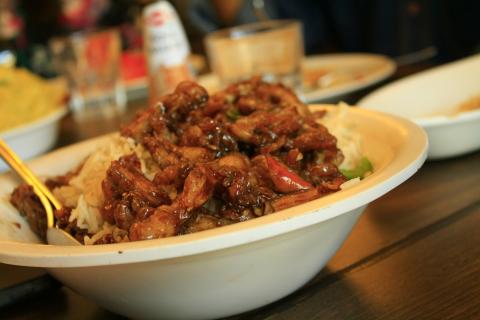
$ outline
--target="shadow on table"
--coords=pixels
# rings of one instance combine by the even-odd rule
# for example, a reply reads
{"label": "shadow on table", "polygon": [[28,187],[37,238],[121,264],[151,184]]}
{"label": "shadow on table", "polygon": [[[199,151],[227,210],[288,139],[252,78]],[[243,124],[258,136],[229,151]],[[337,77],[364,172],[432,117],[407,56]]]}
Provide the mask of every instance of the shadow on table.
{"label": "shadow on table", "polygon": [[0,319],[48,319],[52,320],[59,319],[96,319],[109,320],[126,319],[99,307],[91,301],[78,295],[69,289],[64,287],[60,289],[48,291],[29,299],[1,309],[0,312]]}
{"label": "shadow on table", "polygon": [[363,318],[370,319],[375,318],[375,313],[372,308],[360,299],[348,299],[348,303],[344,304],[345,297],[356,297],[360,294],[356,288],[346,278],[342,273],[333,273],[329,268],[325,268],[303,287],[286,297],[278,301],[261,308],[237,316],[226,318],[230,320],[239,319],[263,319],[277,316],[280,319],[311,319],[315,318],[328,319],[340,319],[355,318],[355,316],[361,314]]}

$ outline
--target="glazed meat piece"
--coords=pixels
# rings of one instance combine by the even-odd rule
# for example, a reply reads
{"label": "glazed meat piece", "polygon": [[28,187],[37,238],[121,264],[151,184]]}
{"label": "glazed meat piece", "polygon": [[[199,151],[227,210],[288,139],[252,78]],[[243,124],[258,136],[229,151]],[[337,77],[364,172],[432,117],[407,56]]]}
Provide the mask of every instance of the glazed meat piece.
{"label": "glazed meat piece", "polygon": [[172,142],[176,138],[169,129],[177,130],[179,128],[178,123],[182,121],[188,116],[191,111],[195,110],[204,104],[208,99],[208,95],[205,89],[193,82],[186,81],[179,84],[174,93],[165,96],[161,99],[156,107],[150,108],[143,112],[138,114],[136,118],[128,125],[123,127],[122,132],[124,136],[132,137],[136,141],[141,143],[145,137],[155,135],[163,138]]}
{"label": "glazed meat piece", "polygon": [[123,127],[121,130],[122,135],[130,137],[139,142],[142,141],[143,137],[148,134],[152,131],[150,124],[150,118],[158,112],[160,111],[154,108],[150,108],[142,112],[137,113],[135,119],[129,124]]}
{"label": "glazed meat piece", "polygon": [[216,228],[216,227],[232,223],[231,221],[224,219],[220,218],[216,216],[211,212],[204,208],[200,208],[200,209],[193,213],[190,219],[182,225],[182,230],[178,233],[183,234],[193,233],[210,229]]}
{"label": "glazed meat piece", "polygon": [[47,221],[45,212],[43,207],[40,201],[34,192],[32,187],[26,184],[22,184],[14,190],[11,196],[10,201],[19,211],[27,220],[30,226],[35,233],[42,239],[46,238]]}
{"label": "glazed meat piece", "polygon": [[145,219],[140,221],[134,222],[129,229],[129,236],[131,241],[148,240],[167,237],[176,235],[179,227],[179,216],[176,212],[171,210],[171,207],[161,206],[154,210],[152,215]]}
{"label": "glazed meat piece", "polygon": [[302,152],[310,151],[315,150],[332,149],[336,149],[336,138],[329,133],[325,127],[309,129],[302,133],[297,137],[293,141],[293,147],[298,149]]}
{"label": "glazed meat piece", "polygon": [[110,167],[107,171],[107,177],[102,183],[102,189],[106,200],[102,212],[104,219],[110,223],[115,223],[121,228],[128,227],[133,221],[136,215],[144,217],[148,211],[163,204],[171,203],[166,190],[154,184],[150,181],[141,173],[139,160],[136,155],[129,155],[123,157],[116,161],[113,161]]}
{"label": "glazed meat piece", "polygon": [[226,204],[225,208],[237,213],[238,214],[247,209],[257,211],[261,209],[264,203],[270,199],[275,197],[275,193],[266,185],[266,180],[265,182],[255,169],[255,164],[250,162],[248,158],[240,154],[234,154],[221,159],[214,164],[214,171],[218,181],[216,192],[217,197],[221,199]]}
{"label": "glazed meat piece", "polygon": [[134,223],[130,229],[130,240],[145,240],[175,235],[179,231],[180,223],[186,220],[190,217],[192,211],[199,208],[206,203],[213,193],[215,181],[213,176],[206,166],[198,166],[190,172],[185,181],[183,191],[170,206],[161,206],[154,211],[152,215],[145,219]]}
{"label": "glazed meat piece", "polygon": [[236,140],[228,131],[227,127],[224,123],[208,117],[204,117],[195,124],[189,125],[185,128],[182,135],[180,136],[179,145],[188,146],[200,146],[211,151],[214,155],[217,158],[232,152],[238,151],[238,145]]}
{"label": "glazed meat piece", "polygon": [[323,193],[319,193],[317,189],[313,188],[305,191],[301,191],[287,195],[281,197],[271,202],[272,207],[275,211],[279,211],[285,209],[307,202],[319,198]]}
{"label": "glazed meat piece", "polygon": [[152,206],[158,206],[169,201],[168,196],[165,191],[156,186],[143,175],[140,169],[140,163],[138,157],[134,154],[122,157],[118,161],[113,161],[107,172],[107,178],[104,182],[104,194],[113,194],[113,197],[120,196],[128,192],[133,193]]}
{"label": "glazed meat piece", "polygon": [[190,112],[202,106],[208,99],[208,93],[204,88],[193,82],[185,81],[179,84],[173,93],[165,96],[159,101],[166,109],[166,114],[169,120],[174,123],[183,121],[188,116]]}
{"label": "glazed meat piece", "polygon": [[169,166],[179,164],[180,160],[178,156],[174,151],[176,148],[176,146],[165,139],[157,137],[151,136],[145,136],[142,141],[144,146],[150,153],[161,169],[165,168]]}
{"label": "glazed meat piece", "polygon": [[173,201],[173,206],[181,215],[182,220],[186,219],[191,211],[200,207],[207,202],[210,197],[212,196],[217,180],[209,167],[205,165],[198,165],[187,175],[183,188],[183,192]]}
{"label": "glazed meat piece", "polygon": [[317,164],[310,166],[305,172],[305,173],[313,183],[319,187],[323,188],[323,193],[327,193],[330,191],[339,191],[340,187],[346,180],[346,179],[336,166],[332,163],[324,162],[326,163]]}
{"label": "glazed meat piece", "polygon": [[[302,128],[303,122],[300,116],[297,112],[296,108],[292,107],[287,107],[283,108],[277,108],[269,110],[264,110],[256,111],[248,116],[242,117],[229,126],[229,130],[235,138],[243,142],[266,148],[262,153],[269,153],[278,149],[285,144],[290,136],[294,136]],[[281,140],[283,143],[272,149],[271,145]]]}

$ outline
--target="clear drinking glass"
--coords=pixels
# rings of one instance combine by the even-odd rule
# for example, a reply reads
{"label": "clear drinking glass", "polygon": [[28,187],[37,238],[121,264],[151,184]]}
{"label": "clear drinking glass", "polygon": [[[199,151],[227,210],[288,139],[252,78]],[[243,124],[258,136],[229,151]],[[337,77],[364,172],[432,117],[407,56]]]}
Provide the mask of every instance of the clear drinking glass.
{"label": "clear drinking glass", "polygon": [[244,25],[232,28],[220,30],[207,35],[205,42],[209,62],[212,70],[219,78],[222,85],[226,85],[230,83],[257,75],[262,76],[265,80],[279,81],[293,88],[299,88],[301,81],[301,63],[304,53],[302,35],[302,30],[300,22],[293,20],[270,20],[262,22]]}
{"label": "clear drinking glass", "polygon": [[121,44],[119,33],[114,29],[74,33],[68,37],[51,40],[50,47],[53,57],[53,63],[57,71],[65,77],[68,82],[70,91],[70,106],[75,115],[96,115],[100,114],[107,115],[114,114],[125,109],[126,103],[126,95],[121,81],[120,68]]}

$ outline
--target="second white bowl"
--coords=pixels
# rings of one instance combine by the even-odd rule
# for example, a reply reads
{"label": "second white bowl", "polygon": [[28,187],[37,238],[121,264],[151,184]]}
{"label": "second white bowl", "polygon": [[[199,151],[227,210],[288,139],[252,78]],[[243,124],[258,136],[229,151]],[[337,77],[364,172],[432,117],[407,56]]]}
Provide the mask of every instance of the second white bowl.
{"label": "second white bowl", "polygon": [[455,114],[451,112],[455,107],[473,97],[480,97],[480,54],[472,57],[438,67],[403,79],[381,88],[362,99],[358,103],[359,107],[386,112],[405,117],[412,120],[424,128],[428,134],[430,147],[428,154],[428,159],[442,159],[462,155],[480,149],[480,109]]}

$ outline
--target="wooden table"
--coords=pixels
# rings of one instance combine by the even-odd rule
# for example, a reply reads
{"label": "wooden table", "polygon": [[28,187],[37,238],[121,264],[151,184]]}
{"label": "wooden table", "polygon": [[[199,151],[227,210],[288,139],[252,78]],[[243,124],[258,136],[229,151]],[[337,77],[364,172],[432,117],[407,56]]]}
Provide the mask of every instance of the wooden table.
{"label": "wooden table", "polygon": [[[453,159],[428,162],[410,179],[369,206],[342,247],[324,269],[311,281],[301,289],[281,300],[260,309],[236,316],[230,319],[480,319],[480,151]],[[116,319],[123,318],[105,310],[67,288],[62,287],[0,310],[0,319]],[[72,119],[65,120],[59,145],[64,145],[114,129],[109,125],[99,126],[95,121],[87,125],[75,125]],[[12,283],[38,274],[40,270],[0,265],[1,284]],[[134,113],[132,109],[124,118],[129,118]]]}

